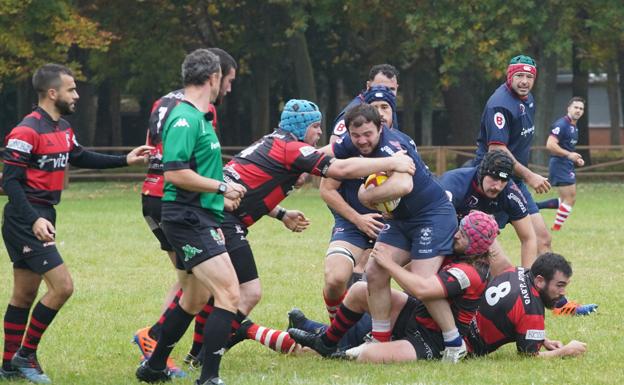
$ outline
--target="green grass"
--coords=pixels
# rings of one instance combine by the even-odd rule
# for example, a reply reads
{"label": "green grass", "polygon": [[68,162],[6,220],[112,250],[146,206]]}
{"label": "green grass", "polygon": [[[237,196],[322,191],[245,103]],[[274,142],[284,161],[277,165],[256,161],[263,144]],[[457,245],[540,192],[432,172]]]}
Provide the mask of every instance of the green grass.
{"label": "green grass", "polygon": [[[589,352],[581,358],[544,360],[520,358],[511,344],[485,358],[466,361],[454,366],[423,362],[394,365],[363,365],[325,360],[314,357],[292,357],[279,355],[254,342],[248,341],[237,346],[224,356],[221,374],[227,384],[591,384],[620,382],[624,354],[621,292],[624,273],[621,230],[624,226],[624,190],[620,184],[580,184],[578,202],[563,231],[554,234],[553,249],[572,261],[575,271],[568,297],[583,302],[600,303],[599,313],[585,318],[547,318],[548,338],[564,340],[577,339],[588,342]],[[40,346],[39,357],[44,368],[55,384],[135,384],[134,372],[138,362],[138,350],[130,341],[135,330],[156,321],[164,294],[175,278],[172,268],[142,219],[138,184],[73,183],[63,196],[63,203],[58,206],[57,238],[59,249],[74,278],[76,291],[45,334]],[[314,189],[305,189],[295,193],[284,202],[285,207],[302,209],[312,220],[311,229],[301,234],[293,234],[268,217],[252,227],[249,235],[255,254],[264,290],[263,299],[251,315],[256,322],[278,328],[286,327],[286,313],[293,306],[300,306],[309,316],[326,319],[321,296],[323,261],[332,223],[331,217]],[[2,247],[3,261],[0,268],[0,308],[4,309],[11,290],[12,274],[6,251]],[[512,229],[506,229],[502,235],[503,246],[519,263],[519,247]],[[173,352],[173,357],[179,362],[190,346],[190,330]],[[551,223],[555,211],[544,211],[547,224]],[[177,380],[177,384],[193,384],[194,374],[189,379]]]}

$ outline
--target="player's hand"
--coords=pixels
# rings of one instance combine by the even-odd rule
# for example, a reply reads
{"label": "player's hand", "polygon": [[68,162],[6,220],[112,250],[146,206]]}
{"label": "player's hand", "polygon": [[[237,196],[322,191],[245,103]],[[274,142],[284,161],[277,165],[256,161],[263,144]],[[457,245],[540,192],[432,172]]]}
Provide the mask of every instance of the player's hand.
{"label": "player's hand", "polygon": [[245,195],[246,189],[243,185],[236,183],[232,182],[228,182],[227,184],[227,188],[224,194],[224,197],[228,198],[233,200],[240,199]]}
{"label": "player's hand", "polygon": [[397,264],[396,263],[391,256],[387,253],[380,253],[379,249],[376,247],[374,247],[371,252],[369,258],[371,258],[381,267],[385,269],[387,269],[392,266]]}
{"label": "player's hand", "polygon": [[302,211],[295,210],[287,210],[282,219],[285,227],[294,232],[301,232],[308,228],[310,222],[308,218],[306,218]]}
{"label": "player's hand", "polygon": [[126,158],[128,165],[141,164],[147,164],[149,157],[150,151],[154,149],[154,147],[146,145],[142,145],[134,149],[129,153],[127,154]]}
{"label": "player's hand", "polygon": [[379,232],[383,229],[384,223],[380,221],[384,218],[381,214],[377,213],[370,213],[368,214],[359,215],[357,223],[355,223],[357,228],[362,232],[372,239],[376,239]]}
{"label": "player's hand", "polygon": [[307,173],[302,173],[298,178],[295,184],[294,183],[294,188],[298,189],[302,187],[305,183],[309,174]]}
{"label": "player's hand", "polygon": [[408,156],[406,151],[402,150],[393,154],[391,158],[394,162],[393,164],[392,171],[409,173],[410,175],[414,175],[416,168],[415,164],[412,158]]}
{"label": "player's hand", "polygon": [[52,223],[43,217],[39,217],[32,225],[32,230],[37,239],[43,242],[53,242],[55,238],[55,229]]}
{"label": "player's hand", "polygon": [[530,186],[539,194],[548,192],[552,188],[548,180],[548,179],[536,173],[531,172],[530,176],[526,180],[527,184]]}
{"label": "player's hand", "polygon": [[564,355],[567,356],[577,356],[582,354],[586,352],[587,350],[587,344],[576,340],[571,340],[567,345],[563,346],[564,351]]}
{"label": "player's hand", "polygon": [[240,198],[236,199],[230,199],[226,197],[224,197],[224,210],[230,212],[231,212],[237,209],[240,204],[241,200]]}
{"label": "player's hand", "polygon": [[581,154],[574,152],[569,152],[567,156],[567,159],[571,160],[575,165],[579,166],[579,167],[584,165],[584,161]]}
{"label": "player's hand", "polygon": [[545,338],[544,341],[544,347],[548,350],[553,350],[562,348],[564,346],[562,342],[557,340],[551,340],[547,338]]}

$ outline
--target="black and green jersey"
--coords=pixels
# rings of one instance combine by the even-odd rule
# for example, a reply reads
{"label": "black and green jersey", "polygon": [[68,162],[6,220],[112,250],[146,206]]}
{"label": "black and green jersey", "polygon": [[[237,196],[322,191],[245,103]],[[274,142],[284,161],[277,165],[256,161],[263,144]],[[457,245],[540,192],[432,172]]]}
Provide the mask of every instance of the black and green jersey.
{"label": "black and green jersey", "polygon": [[[221,147],[213,127],[212,122],[206,119],[206,115],[187,102],[182,102],[173,109],[166,121],[162,134],[164,171],[170,171],[184,169],[191,169],[201,176],[222,181],[223,177],[222,168]],[[201,193],[185,190],[165,181],[163,201],[177,202],[203,208],[212,212],[219,221],[223,219],[224,200],[223,196],[215,193]]]}

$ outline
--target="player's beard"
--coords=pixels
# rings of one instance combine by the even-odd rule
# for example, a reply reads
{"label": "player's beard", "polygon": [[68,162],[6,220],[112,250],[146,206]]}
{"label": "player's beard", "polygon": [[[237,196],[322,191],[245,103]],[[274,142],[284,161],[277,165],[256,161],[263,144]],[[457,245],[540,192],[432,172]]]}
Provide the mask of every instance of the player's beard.
{"label": "player's beard", "polygon": [[561,298],[561,297],[554,298],[550,298],[546,292],[546,290],[540,289],[538,289],[539,294],[542,301],[544,305],[547,309],[553,309],[555,305]]}
{"label": "player's beard", "polygon": [[75,103],[61,100],[56,100],[55,102],[55,106],[58,110],[61,115],[72,115],[75,110]]}

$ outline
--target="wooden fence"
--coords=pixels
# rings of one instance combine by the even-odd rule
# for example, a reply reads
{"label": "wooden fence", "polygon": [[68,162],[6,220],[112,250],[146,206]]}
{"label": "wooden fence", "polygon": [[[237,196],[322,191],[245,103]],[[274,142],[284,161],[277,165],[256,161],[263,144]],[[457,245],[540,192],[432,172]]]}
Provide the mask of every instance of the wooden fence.
{"label": "wooden fence", "polygon": [[[592,164],[577,169],[577,177],[583,178],[624,179],[624,145],[617,146],[577,146],[577,151],[589,150],[592,157]],[[434,173],[439,175],[450,169],[460,167],[465,161],[475,158],[475,146],[422,146],[417,148],[421,156]],[[70,180],[141,180],[145,175],[144,170],[134,167],[130,169],[118,169],[102,171],[70,168],[69,176]],[[88,149],[100,152],[115,153],[124,153],[129,151],[134,147],[92,147]],[[224,162],[226,162],[245,147],[235,146],[223,146],[222,149]],[[530,163],[528,168],[545,176],[548,176],[548,165]],[[531,151],[535,154],[541,152],[544,158],[548,160],[548,154],[545,146],[534,146]]]}

